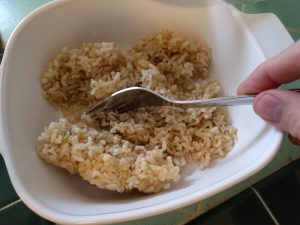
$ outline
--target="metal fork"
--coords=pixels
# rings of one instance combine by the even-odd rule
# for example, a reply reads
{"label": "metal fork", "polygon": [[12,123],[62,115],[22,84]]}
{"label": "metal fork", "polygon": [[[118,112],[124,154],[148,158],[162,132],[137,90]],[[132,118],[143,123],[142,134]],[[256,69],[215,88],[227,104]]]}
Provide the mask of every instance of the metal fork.
{"label": "metal fork", "polygon": [[[183,101],[171,100],[156,93],[148,89],[143,88],[139,87],[129,87],[131,88],[126,88],[114,93],[110,96],[101,102],[97,104],[90,109],[85,113],[92,117],[96,117],[98,112],[103,111],[101,112],[117,111],[121,113],[133,110],[137,108],[148,106],[169,106],[185,108],[209,107],[218,106],[224,106],[247,105],[252,104],[255,95],[243,95],[224,97],[206,99],[196,100],[189,100]],[[300,89],[290,89],[299,93]]]}
{"label": "metal fork", "polygon": [[214,106],[223,106],[244,105],[251,104],[255,96],[253,95],[247,95],[227,97],[214,98],[198,100],[191,100],[183,101],[171,100],[156,93],[148,89],[143,88],[139,87],[130,87],[119,91],[114,93],[110,96],[104,100],[94,106],[85,113],[92,117],[96,117],[98,112],[103,111],[101,112],[117,111],[121,113],[133,110],[134,109],[147,106],[169,106],[185,108],[192,108]]}

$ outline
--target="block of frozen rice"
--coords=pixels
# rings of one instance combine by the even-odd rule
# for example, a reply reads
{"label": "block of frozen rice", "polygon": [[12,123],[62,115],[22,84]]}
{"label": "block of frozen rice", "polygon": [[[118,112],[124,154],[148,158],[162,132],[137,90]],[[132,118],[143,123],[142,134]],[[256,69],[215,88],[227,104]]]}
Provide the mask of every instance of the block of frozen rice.
{"label": "block of frozen rice", "polygon": [[100,188],[121,192],[125,192],[136,189],[145,193],[154,193],[170,188],[171,184],[179,180],[184,166],[188,163],[197,163],[202,170],[219,158],[224,157],[234,146],[237,136],[237,130],[230,125],[226,109],[217,107],[184,109],[169,107],[146,107],[125,113],[110,112],[101,114],[95,119],[88,118],[83,112],[89,107],[121,89],[132,86],[139,86],[150,89],[168,98],[181,100],[210,98],[218,96],[220,89],[218,81],[210,80],[208,76],[209,65],[212,57],[210,48],[204,42],[195,42],[185,37],[169,31],[165,30],[161,32],[137,41],[133,47],[127,51],[123,50],[115,43],[110,42],[94,43],[83,43],[80,48],[70,50],[65,48],[50,62],[42,75],[40,81],[45,99],[52,105],[63,112],[63,117],[58,121],[51,122],[44,130],[38,138],[37,152],[40,157],[49,163],[62,168],[73,174],[77,174],[90,183]]}

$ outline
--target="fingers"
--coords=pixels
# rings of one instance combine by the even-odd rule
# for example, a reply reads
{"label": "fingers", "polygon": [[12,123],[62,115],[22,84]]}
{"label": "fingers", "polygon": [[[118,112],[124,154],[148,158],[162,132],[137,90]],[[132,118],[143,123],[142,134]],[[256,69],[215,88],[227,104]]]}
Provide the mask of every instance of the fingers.
{"label": "fingers", "polygon": [[259,116],[272,125],[276,126],[277,128],[290,134],[293,138],[294,143],[296,144],[300,143],[298,140],[300,140],[300,94],[295,92],[291,91],[277,89],[273,89],[262,92],[256,96],[254,100],[253,105],[254,110]]}
{"label": "fingers", "polygon": [[238,89],[238,94],[253,94],[261,92],[265,90],[279,87],[282,84],[294,81],[300,78],[300,41],[298,41],[283,52],[272,58],[263,63],[254,70],[247,79],[244,80],[240,85]]}
{"label": "fingers", "polygon": [[292,144],[293,143],[295,145],[299,145],[300,147],[300,140],[295,138],[290,135],[288,135],[289,138]]}
{"label": "fingers", "polygon": [[278,55],[268,60],[255,69],[248,78],[241,83],[238,89],[238,94],[252,94],[259,93],[254,100],[253,104],[254,110],[258,115],[270,124],[275,126],[281,130],[287,132],[292,143],[300,146],[300,94],[295,92],[276,89],[282,84],[294,81],[300,78],[300,41],[299,41]]}

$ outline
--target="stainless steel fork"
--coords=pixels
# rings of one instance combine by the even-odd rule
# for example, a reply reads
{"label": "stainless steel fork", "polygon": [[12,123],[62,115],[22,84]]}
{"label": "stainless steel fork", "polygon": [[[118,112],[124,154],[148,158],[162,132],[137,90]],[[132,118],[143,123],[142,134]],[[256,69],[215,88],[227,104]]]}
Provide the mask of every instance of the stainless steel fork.
{"label": "stainless steel fork", "polygon": [[148,89],[143,88],[139,87],[130,87],[119,91],[114,93],[110,96],[101,102],[97,104],[90,109],[85,113],[92,117],[96,117],[98,112],[103,111],[103,112],[116,111],[120,112],[120,113],[133,110],[134,109],[147,106],[169,106],[185,108],[209,107],[214,106],[224,106],[245,105],[252,104],[255,95],[245,95],[226,97],[215,98],[196,100],[189,100],[183,101],[171,100],[156,93]]}

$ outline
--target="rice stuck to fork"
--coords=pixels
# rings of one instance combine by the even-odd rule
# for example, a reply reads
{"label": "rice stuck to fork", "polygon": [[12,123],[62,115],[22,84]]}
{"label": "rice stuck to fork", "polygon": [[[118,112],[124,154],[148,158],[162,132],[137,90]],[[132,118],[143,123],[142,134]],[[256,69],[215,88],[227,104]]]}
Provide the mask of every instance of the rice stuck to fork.
{"label": "rice stuck to fork", "polygon": [[209,108],[185,109],[166,107],[149,107],[141,108],[131,112],[119,114],[115,112],[103,113],[96,119],[91,119],[82,114],[86,109],[116,91],[131,86],[141,86],[152,90],[169,98],[177,100],[210,98],[218,96],[220,89],[220,84],[216,81],[208,80],[208,69],[211,58],[211,50],[207,45],[201,42],[194,42],[184,37],[169,31],[164,31],[140,40],[129,51],[124,51],[115,43],[106,42],[98,43],[85,43],[78,49],[69,50],[65,48],[50,62],[41,77],[41,84],[44,96],[49,103],[63,112],[64,117],[58,121],[50,123],[39,136],[37,152],[40,157],[49,163],[63,168],[73,174],[78,174],[90,183],[100,188],[121,192],[125,192],[135,189],[145,193],[155,193],[169,188],[172,183],[179,180],[184,166],[189,162],[196,162],[202,170],[215,160],[225,156],[234,146],[237,136],[237,130],[229,124],[226,109],[213,107]]}

